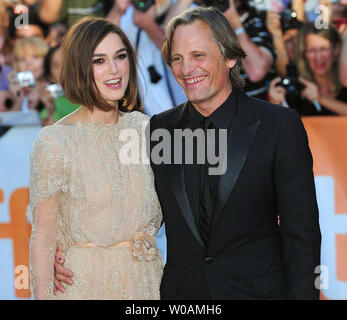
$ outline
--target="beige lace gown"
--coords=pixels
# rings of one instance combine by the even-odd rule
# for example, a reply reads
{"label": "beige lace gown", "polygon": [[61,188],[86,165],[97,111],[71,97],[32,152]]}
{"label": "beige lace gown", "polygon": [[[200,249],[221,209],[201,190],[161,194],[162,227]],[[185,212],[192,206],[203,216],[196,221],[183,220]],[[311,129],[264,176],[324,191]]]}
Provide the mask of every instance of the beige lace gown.
{"label": "beige lace gown", "polygon": [[[28,210],[32,220],[32,233],[30,244],[31,291],[35,299],[159,299],[159,289],[163,264],[156,244],[155,237],[162,219],[161,210],[154,187],[154,178],[149,164],[142,164],[143,130],[149,118],[139,112],[121,113],[118,124],[78,123],[71,125],[56,125],[43,128],[35,140],[31,154],[30,203]],[[65,285],[66,290],[54,297],[53,291],[55,250],[57,246],[63,250],[66,260],[64,265],[74,273],[74,285]],[[130,159],[132,163],[125,163]]]}

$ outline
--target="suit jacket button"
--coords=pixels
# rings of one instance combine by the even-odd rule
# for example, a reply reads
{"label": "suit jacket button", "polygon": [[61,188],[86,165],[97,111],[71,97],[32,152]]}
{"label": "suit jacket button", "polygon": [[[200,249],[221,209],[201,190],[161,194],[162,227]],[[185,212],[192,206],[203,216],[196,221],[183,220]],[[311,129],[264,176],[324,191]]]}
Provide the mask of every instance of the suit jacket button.
{"label": "suit jacket button", "polygon": [[214,258],[212,257],[207,257],[204,259],[206,264],[211,264],[214,260]]}

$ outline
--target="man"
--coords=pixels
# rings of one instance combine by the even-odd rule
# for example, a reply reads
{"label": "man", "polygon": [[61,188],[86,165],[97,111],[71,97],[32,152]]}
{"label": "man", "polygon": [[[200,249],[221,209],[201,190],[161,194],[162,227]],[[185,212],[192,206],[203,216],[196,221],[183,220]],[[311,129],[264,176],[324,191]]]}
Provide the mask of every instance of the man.
{"label": "man", "polygon": [[177,129],[202,129],[207,122],[214,129],[228,130],[227,148],[219,141],[218,148],[227,155],[227,166],[225,174],[211,176],[205,170],[208,164],[199,164],[197,146],[193,146],[195,162],[191,164],[167,163],[157,164],[152,157],[157,143],[151,142],[151,157],[156,186],[166,225],[167,245],[167,259],[161,285],[161,299],[317,299],[320,293],[315,287],[315,269],[320,263],[320,233],[312,167],[312,159],[305,130],[297,113],[248,96],[239,88],[243,82],[239,75],[241,60],[244,56],[235,33],[222,13],[215,9],[196,8],[185,12],[172,20],[168,26],[162,54],[170,66],[176,79],[184,89],[189,101],[182,105],[152,117],[150,124],[151,134],[158,129],[165,129],[173,136]]}
{"label": "man", "polygon": [[[227,148],[227,172],[208,180],[200,171],[198,165],[152,165],[156,181],[156,187],[163,211],[167,237],[167,260],[161,286],[161,294],[163,299],[243,299],[270,298],[315,299],[320,295],[314,285],[315,269],[320,263],[320,234],[311,158],[306,134],[299,116],[295,111],[279,108],[263,101],[249,97],[238,88],[242,81],[238,76],[241,60],[244,56],[234,31],[221,13],[214,9],[197,8],[186,12],[172,20],[168,26],[163,54],[176,79],[184,89],[189,101],[183,105],[151,118],[151,132],[162,127],[173,133],[175,129],[197,128],[205,117],[218,129],[226,129],[230,131]],[[207,210],[212,216],[212,222],[206,228],[205,217]],[[204,242],[204,228],[209,230]],[[208,192],[198,190],[208,187]]]}

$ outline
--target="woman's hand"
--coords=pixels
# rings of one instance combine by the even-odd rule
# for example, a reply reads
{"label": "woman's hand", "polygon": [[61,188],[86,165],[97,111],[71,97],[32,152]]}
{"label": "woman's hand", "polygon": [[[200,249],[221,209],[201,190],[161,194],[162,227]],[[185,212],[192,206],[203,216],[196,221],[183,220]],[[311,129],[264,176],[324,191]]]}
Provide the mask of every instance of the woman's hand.
{"label": "woman's hand", "polygon": [[312,102],[314,101],[318,101],[319,99],[319,91],[318,86],[314,83],[303,78],[304,77],[299,77],[300,82],[304,84],[306,87],[302,92],[301,94],[302,98],[306,98],[308,100]]}
{"label": "woman's hand", "polygon": [[15,111],[21,109],[21,107],[24,95],[24,91],[23,91],[19,81],[16,77],[16,73],[13,71],[8,74],[9,86],[9,91],[11,92],[13,99],[13,106],[11,110]]}

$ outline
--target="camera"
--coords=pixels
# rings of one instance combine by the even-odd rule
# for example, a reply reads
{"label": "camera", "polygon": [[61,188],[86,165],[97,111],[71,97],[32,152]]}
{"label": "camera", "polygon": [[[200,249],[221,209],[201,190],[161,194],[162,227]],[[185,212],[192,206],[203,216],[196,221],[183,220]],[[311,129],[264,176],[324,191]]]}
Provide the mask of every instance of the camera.
{"label": "camera", "polygon": [[296,12],[290,9],[285,9],[279,13],[280,17],[281,27],[282,31],[284,32],[290,29],[298,29],[300,28],[302,24],[301,22],[297,20],[297,16]]}
{"label": "camera", "polygon": [[159,25],[163,23],[169,8],[170,8],[171,4],[170,0],[161,1],[157,3],[153,0],[131,0],[131,2],[135,9],[142,12],[146,12],[152,5],[155,5],[155,22]]}
{"label": "camera", "polygon": [[286,66],[287,76],[282,79],[281,82],[276,85],[276,86],[280,86],[284,88],[286,91],[285,98],[290,107],[294,108],[298,106],[301,100],[301,94],[302,90],[306,87],[298,80],[299,75],[295,64],[294,63],[290,63]]}
{"label": "camera", "polygon": [[35,79],[33,73],[30,71],[24,71],[16,74],[16,78],[17,78],[22,88],[27,87],[34,87],[35,85]]}
{"label": "camera", "polygon": [[154,0],[131,0],[131,2],[137,11],[145,12],[154,4]]}
{"label": "camera", "polygon": [[47,91],[49,91],[50,92],[52,97],[55,99],[59,97],[65,96],[62,88],[59,84],[53,83],[54,84],[50,84],[45,87]]}
{"label": "camera", "polygon": [[[256,1],[251,1],[239,0],[237,8],[239,15],[241,15],[247,12],[251,18],[257,17],[263,21],[266,21],[266,11],[257,8]],[[295,11],[291,9],[286,9],[280,12],[279,11],[282,32],[284,32],[290,29],[299,29],[303,23],[297,20],[297,15]]]}
{"label": "camera", "polygon": [[229,0],[201,0],[198,4],[205,7],[209,7],[212,6],[217,8],[223,12],[227,10],[229,7]]}

